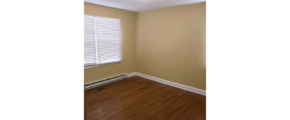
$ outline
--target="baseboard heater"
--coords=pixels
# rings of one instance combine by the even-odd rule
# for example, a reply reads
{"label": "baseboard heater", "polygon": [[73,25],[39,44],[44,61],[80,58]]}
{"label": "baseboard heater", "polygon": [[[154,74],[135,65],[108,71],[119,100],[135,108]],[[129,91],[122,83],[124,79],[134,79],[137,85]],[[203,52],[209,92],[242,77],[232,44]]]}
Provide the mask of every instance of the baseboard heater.
{"label": "baseboard heater", "polygon": [[127,78],[127,74],[124,74],[120,75],[113,77],[101,80],[100,80],[93,82],[85,84],[85,90],[91,89],[96,87],[100,86],[114,82]]}

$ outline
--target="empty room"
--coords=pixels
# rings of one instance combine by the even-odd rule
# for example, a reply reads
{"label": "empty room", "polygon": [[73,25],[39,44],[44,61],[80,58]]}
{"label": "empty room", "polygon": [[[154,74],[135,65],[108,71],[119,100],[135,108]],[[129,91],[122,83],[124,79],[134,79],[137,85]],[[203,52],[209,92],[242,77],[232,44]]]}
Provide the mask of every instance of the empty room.
{"label": "empty room", "polygon": [[84,73],[85,103],[85,119],[90,120],[206,120],[206,4],[205,0],[101,0],[85,0],[84,5]]}

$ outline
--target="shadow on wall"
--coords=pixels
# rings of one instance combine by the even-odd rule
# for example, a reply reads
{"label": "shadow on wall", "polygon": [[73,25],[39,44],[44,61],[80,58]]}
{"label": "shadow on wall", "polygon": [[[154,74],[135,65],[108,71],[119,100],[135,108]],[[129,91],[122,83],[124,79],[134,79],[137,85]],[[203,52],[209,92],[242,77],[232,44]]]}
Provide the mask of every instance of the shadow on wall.
{"label": "shadow on wall", "polygon": [[207,25],[205,25],[204,28],[204,32],[203,36],[205,37],[203,40],[203,60],[206,71],[207,69]]}

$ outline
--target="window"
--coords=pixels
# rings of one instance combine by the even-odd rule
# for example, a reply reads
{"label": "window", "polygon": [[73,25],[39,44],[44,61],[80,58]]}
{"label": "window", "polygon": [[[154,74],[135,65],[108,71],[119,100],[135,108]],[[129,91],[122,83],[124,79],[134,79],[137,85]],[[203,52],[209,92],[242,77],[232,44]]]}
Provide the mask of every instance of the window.
{"label": "window", "polygon": [[103,17],[99,17],[95,16],[85,15],[84,18],[84,64],[85,68],[89,68],[98,66],[108,64],[119,62],[121,61],[121,40],[120,23],[120,19],[109,18]]}

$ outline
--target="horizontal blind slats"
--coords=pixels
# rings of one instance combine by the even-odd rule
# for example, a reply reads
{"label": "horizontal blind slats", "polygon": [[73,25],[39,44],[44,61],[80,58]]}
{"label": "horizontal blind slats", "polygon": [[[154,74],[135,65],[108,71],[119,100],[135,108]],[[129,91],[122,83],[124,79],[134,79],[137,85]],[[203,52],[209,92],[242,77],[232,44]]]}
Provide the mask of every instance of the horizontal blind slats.
{"label": "horizontal blind slats", "polygon": [[84,18],[84,64],[87,65],[91,65],[96,63],[96,54],[95,37],[96,39],[95,32],[96,32],[95,29],[95,21],[93,16],[89,16],[85,15]]}
{"label": "horizontal blind slats", "polygon": [[118,19],[111,18],[99,17],[98,21],[99,31],[99,38],[101,38],[97,41],[98,57],[98,62],[99,64],[103,64],[108,63],[121,61],[121,47],[120,28],[120,20]]}
{"label": "horizontal blind slats", "polygon": [[93,16],[85,15],[84,20],[84,65],[103,64],[122,61],[121,60],[121,36],[120,19],[109,18],[103,17],[97,17]]}

